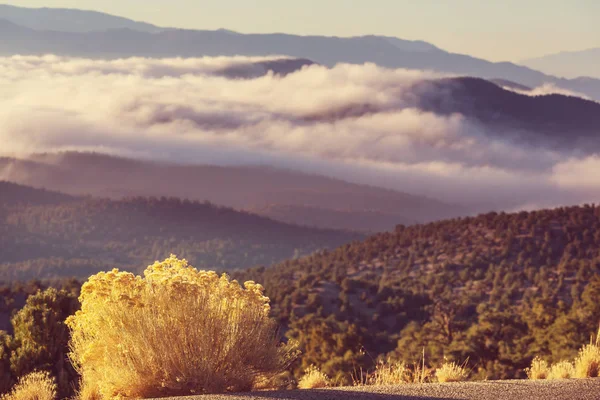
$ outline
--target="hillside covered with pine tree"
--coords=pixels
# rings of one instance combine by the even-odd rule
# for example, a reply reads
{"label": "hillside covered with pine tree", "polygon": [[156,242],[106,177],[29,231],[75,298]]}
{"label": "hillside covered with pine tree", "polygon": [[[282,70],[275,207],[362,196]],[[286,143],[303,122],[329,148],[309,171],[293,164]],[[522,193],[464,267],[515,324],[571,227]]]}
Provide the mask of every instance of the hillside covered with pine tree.
{"label": "hillside covered with pine tree", "polygon": [[364,241],[345,245],[337,249],[282,263],[271,268],[257,268],[234,274],[239,279],[263,282],[274,306],[274,314],[286,329],[286,335],[299,341],[303,351],[296,373],[313,364],[345,383],[350,383],[357,371],[370,368],[378,357],[415,363],[420,361],[424,350],[427,365],[442,362],[444,358],[467,363],[476,377],[489,379],[522,378],[533,357],[539,356],[558,361],[572,357],[598,328],[600,309],[597,299],[600,293],[600,208],[593,205],[511,214],[495,213],[410,227],[398,226],[395,232],[378,234]]}

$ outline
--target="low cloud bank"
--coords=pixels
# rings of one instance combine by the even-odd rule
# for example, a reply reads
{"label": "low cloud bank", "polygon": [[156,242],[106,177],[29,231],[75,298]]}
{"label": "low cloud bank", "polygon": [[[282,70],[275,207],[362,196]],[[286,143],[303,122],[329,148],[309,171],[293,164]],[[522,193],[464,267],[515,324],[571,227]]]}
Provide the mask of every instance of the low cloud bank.
{"label": "low cloud bank", "polygon": [[[418,93],[412,90],[414,83],[441,77],[432,72],[384,69],[373,65],[339,65],[331,69],[317,65],[306,66],[285,76],[261,71],[268,58],[227,57],[186,59],[151,59],[137,58],[109,61],[44,56],[0,58],[0,155],[17,155],[68,150],[97,151],[134,157],[185,163],[228,165],[264,164],[301,170],[438,198],[448,201],[481,205],[485,208],[519,208],[534,205],[545,206],[593,201],[600,195],[600,181],[594,172],[600,170],[600,156],[581,157],[579,153],[514,143],[459,114],[444,116],[423,112],[414,106],[416,97],[423,94],[422,85]],[[237,71],[247,69],[252,79],[230,79],[222,73],[233,68]]]}

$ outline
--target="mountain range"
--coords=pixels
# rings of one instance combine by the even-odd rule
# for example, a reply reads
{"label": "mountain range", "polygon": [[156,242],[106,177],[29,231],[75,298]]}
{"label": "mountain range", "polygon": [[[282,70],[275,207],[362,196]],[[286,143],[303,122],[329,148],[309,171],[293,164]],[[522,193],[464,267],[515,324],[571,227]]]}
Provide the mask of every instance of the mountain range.
{"label": "mountain range", "polygon": [[196,165],[183,165],[135,160],[99,154],[73,152],[57,154],[38,154],[25,159],[0,158],[0,178],[23,184],[55,190],[74,195],[90,195],[118,199],[135,196],[157,196],[176,197],[213,203],[242,210],[246,210],[289,223],[367,232],[391,230],[399,223],[408,224],[431,221],[465,214],[467,210],[461,207],[422,197],[365,185],[360,185],[326,177],[267,167],[227,167]]}
{"label": "mountain range", "polygon": [[575,78],[585,76],[600,79],[600,47],[580,51],[566,52],[562,52],[541,57],[524,60],[519,63],[521,64],[548,74],[569,78]]}
{"label": "mountain range", "polygon": [[134,21],[129,19],[99,12],[84,10],[60,8],[27,8],[8,5],[0,4],[0,18],[7,20],[26,28],[43,31],[84,32],[102,31],[114,29],[130,29],[142,32],[158,32],[164,29],[148,23]]}
{"label": "mountain range", "polygon": [[241,55],[252,56],[283,55],[306,59],[329,66],[341,63],[374,63],[383,67],[427,70],[492,79],[505,79],[521,84],[534,87],[550,83],[565,89],[583,93],[592,98],[600,101],[600,79],[585,78],[567,79],[551,76],[526,67],[506,62],[494,63],[466,55],[450,53],[428,43],[380,36],[347,37],[301,36],[282,34],[242,34],[222,29],[217,31],[199,30],[166,29],[94,12],[66,10],[31,9],[4,7],[0,9],[0,33],[3,37],[0,47],[0,55],[29,54],[49,54],[97,58],[116,58],[136,56],[151,57],[184,57]]}
{"label": "mountain range", "polygon": [[[460,114],[489,128],[494,132],[513,139],[540,146],[558,149],[578,150],[587,154],[599,151],[598,135],[600,131],[600,103],[573,96],[554,94],[533,96],[525,94],[532,89],[503,80],[489,81],[478,78],[465,77],[422,81],[416,84],[415,92],[420,94],[417,101],[417,108],[440,115]],[[509,89],[515,89],[523,93],[516,92]]]}
{"label": "mountain range", "polygon": [[[263,284],[280,331],[302,349],[290,369],[296,378],[314,366],[340,385],[351,385],[384,360],[426,371],[450,360],[459,363],[476,380],[524,378],[535,356],[552,363],[572,359],[597,330],[600,313],[600,207],[594,204],[532,211],[478,213],[492,209],[541,208],[544,203],[562,204],[575,197],[580,204],[600,194],[597,176],[600,142],[600,80],[590,77],[564,80],[517,64],[491,62],[445,51],[428,43],[381,36],[345,38],[170,29],[94,12],[59,9],[26,9],[0,5],[0,55],[49,54],[90,58],[53,65],[58,56],[0,59],[6,89],[0,105],[0,209],[0,329],[6,329],[11,313],[48,281],[75,290],[90,274],[115,268],[140,273],[146,265],[174,254],[200,269],[226,271],[239,282],[252,281]],[[108,66],[96,58],[229,56],[238,55],[276,55],[266,59],[194,60],[183,69],[171,64],[190,60],[119,60]],[[370,65],[331,67],[341,62],[441,72],[392,71]]]}
{"label": "mountain range", "polygon": [[[349,121],[366,116],[412,109],[445,117],[460,116],[476,128],[471,141],[479,141],[487,135],[493,138],[491,146],[515,145],[524,151],[541,148],[553,157],[568,158],[595,155],[600,149],[597,138],[600,127],[600,103],[575,96],[560,94],[540,95],[536,88],[541,84],[551,84],[600,99],[600,81],[592,78],[560,79],[511,63],[494,63],[445,51],[429,43],[379,36],[344,38],[278,34],[248,35],[226,30],[200,31],[163,28],[101,13],[59,9],[28,9],[0,5],[0,33],[5,40],[0,41],[0,54],[54,54],[91,57],[170,56],[284,55],[245,63],[225,64],[213,74],[231,79],[251,79],[273,72],[279,75],[287,75],[317,63],[332,66],[340,62],[360,64],[370,62],[389,67],[424,69],[447,73],[474,76],[429,78],[431,74],[396,93],[402,99],[381,109],[376,98],[362,97],[294,118],[294,122],[303,125]],[[0,178],[40,188],[55,190],[77,196],[89,194],[118,200],[130,196],[170,196],[213,203],[265,216],[286,223],[363,232],[390,231],[398,224],[410,225],[497,209],[520,207],[523,203],[471,204],[467,207],[437,195],[435,191],[418,189],[422,193],[433,193],[431,198],[405,193],[400,184],[392,190],[284,169],[261,166],[220,167],[207,165],[150,162],[97,154],[69,152],[65,153],[25,155],[0,159]],[[200,124],[186,113],[179,115],[164,115],[152,123],[175,120]],[[490,152],[496,164],[505,164],[498,153]],[[486,167],[490,159],[480,161]],[[103,138],[97,146],[106,145]]]}
{"label": "mountain range", "polygon": [[[496,204],[454,204],[432,198],[287,169],[256,165],[236,166],[214,166],[188,162],[184,164],[138,160],[95,153],[66,152],[0,158],[0,178],[36,187],[54,190],[78,196],[88,195],[118,199],[134,196],[170,196],[199,201],[205,201],[265,216],[285,223],[363,232],[390,231],[398,224],[411,225],[498,209],[508,209],[519,206],[519,202]],[[494,140],[514,143],[517,147],[546,149],[558,153],[581,155],[593,155],[600,151],[598,136],[600,129],[600,103],[576,97],[556,94],[535,97],[503,88],[511,85],[526,93],[528,88],[506,81],[492,82],[477,78],[444,78],[442,79],[417,81],[410,90],[410,107],[440,115],[460,115],[484,128],[480,131]],[[347,109],[335,108],[312,118],[334,121],[345,118],[356,118],[376,112],[378,106],[366,100],[361,104],[353,104]],[[280,64],[272,62],[262,63],[283,73],[302,67],[309,61],[283,60]],[[267,69],[262,64],[260,70],[264,73]]]}
{"label": "mountain range", "polygon": [[200,268],[218,270],[229,270],[259,265],[270,265],[276,262],[312,253],[318,250],[333,248],[364,237],[356,233],[311,228],[282,223],[256,215],[210,204],[174,198],[136,197],[118,200],[67,195],[0,181],[0,281],[6,281],[68,277],[86,278],[91,274],[116,267],[123,267],[136,270],[176,251]]}

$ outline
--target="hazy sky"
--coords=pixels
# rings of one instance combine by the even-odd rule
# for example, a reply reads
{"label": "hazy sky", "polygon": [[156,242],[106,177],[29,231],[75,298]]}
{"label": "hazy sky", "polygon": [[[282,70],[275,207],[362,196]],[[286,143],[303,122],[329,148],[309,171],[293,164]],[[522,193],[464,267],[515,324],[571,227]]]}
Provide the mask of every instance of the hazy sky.
{"label": "hazy sky", "polygon": [[600,25],[597,21],[600,14],[600,1],[596,0],[28,0],[0,0],[4,3],[29,7],[62,7],[98,10],[164,26],[203,29],[226,28],[242,32],[278,32],[345,36],[369,34],[383,34],[408,39],[429,41],[447,50],[498,61],[507,60],[514,61],[567,50],[580,50],[600,46]]}

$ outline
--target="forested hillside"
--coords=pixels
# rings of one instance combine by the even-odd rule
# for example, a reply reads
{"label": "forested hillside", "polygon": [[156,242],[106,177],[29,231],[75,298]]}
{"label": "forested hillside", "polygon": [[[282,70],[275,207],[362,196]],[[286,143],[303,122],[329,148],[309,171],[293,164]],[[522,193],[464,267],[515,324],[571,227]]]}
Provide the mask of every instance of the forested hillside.
{"label": "forested hillside", "polygon": [[34,278],[77,277],[85,278],[95,272],[116,267],[138,271],[154,261],[175,253],[188,259],[199,268],[226,270],[261,265],[266,265],[307,254],[319,249],[332,248],[362,237],[358,234],[336,231],[314,229],[285,224],[251,214],[213,205],[174,198],[131,198],[119,201],[90,198],[77,198],[7,183],[0,183],[0,280],[26,280]]}
{"label": "forested hillside", "polygon": [[349,384],[353,373],[370,367],[378,356],[402,360],[412,363],[420,360],[424,349],[427,364],[433,364],[446,358],[467,363],[477,377],[490,379],[523,377],[534,355],[560,360],[573,356],[598,328],[600,317],[600,206],[587,206],[511,214],[496,213],[411,227],[398,226],[395,232],[375,235],[363,242],[348,244],[336,250],[282,263],[269,269],[258,268],[234,274],[240,280],[251,279],[265,284],[267,294],[273,301],[275,315],[286,329],[289,337],[299,340],[304,352],[296,372],[314,363],[326,373]]}

